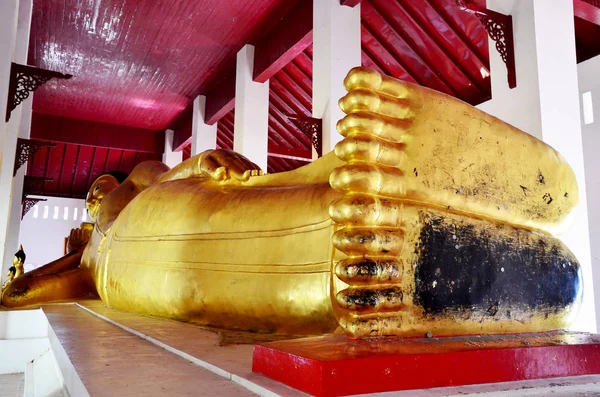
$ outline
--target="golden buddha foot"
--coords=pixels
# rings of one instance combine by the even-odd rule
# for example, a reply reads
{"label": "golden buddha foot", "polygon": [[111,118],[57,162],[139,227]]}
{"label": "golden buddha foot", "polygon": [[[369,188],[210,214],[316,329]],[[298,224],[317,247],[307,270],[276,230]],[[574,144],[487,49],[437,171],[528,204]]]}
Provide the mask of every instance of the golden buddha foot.
{"label": "golden buddha foot", "polygon": [[[91,187],[86,202],[94,226],[92,232],[73,233],[72,253],[12,283],[3,294],[2,304],[13,307],[59,299],[72,299],[90,292],[98,295],[109,307],[221,328],[285,335],[316,335],[334,332],[338,325],[352,337],[423,335],[430,331],[440,335],[537,331],[567,327],[581,302],[581,276],[577,260],[554,235],[565,229],[579,197],[574,174],[559,154],[544,143],[452,97],[383,76],[371,70],[360,68],[350,71],[345,82],[349,94],[339,101],[347,116],[337,124],[344,139],[332,152],[308,165],[289,172],[263,176],[255,164],[233,151],[211,150],[194,157],[171,169],[158,162],[143,162],[121,183],[111,175],[100,176]],[[84,249],[80,248],[82,239],[89,239]]]}
{"label": "golden buddha foot", "polygon": [[345,139],[335,147],[336,156],[347,163],[331,172],[330,185],[344,196],[331,204],[330,213],[338,228],[331,240],[338,251],[334,271],[332,299],[338,321],[347,333],[356,337],[391,335],[423,335],[429,331],[440,334],[523,332],[562,328],[572,321],[581,301],[581,274],[576,258],[561,242],[548,234],[564,230],[578,197],[576,181],[571,169],[556,151],[529,135],[448,96],[383,76],[372,70],[358,68],[351,71],[344,82],[349,93],[339,102],[347,116],[338,122],[338,129]]}

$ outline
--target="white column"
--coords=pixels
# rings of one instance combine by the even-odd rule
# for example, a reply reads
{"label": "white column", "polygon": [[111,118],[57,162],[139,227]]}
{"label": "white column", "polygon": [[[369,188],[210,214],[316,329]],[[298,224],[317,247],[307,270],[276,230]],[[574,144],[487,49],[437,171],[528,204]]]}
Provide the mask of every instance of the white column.
{"label": "white column", "polygon": [[[21,200],[23,189],[24,178],[27,168],[27,163],[21,166],[12,182],[12,188],[11,203],[4,254],[4,264],[11,263],[13,255],[17,250],[20,243],[19,239],[21,222],[22,205]],[[32,0],[20,0],[18,14],[18,23],[15,47],[14,61],[21,64],[26,64],[28,51],[31,22],[32,4]],[[32,94],[31,96],[21,103],[17,113],[13,116],[18,122],[9,122],[9,136],[14,136],[15,134],[20,138],[29,139],[30,135],[32,108]],[[19,111],[20,113],[20,118],[16,118]],[[13,130],[18,128],[18,132]]]}
{"label": "white column", "polygon": [[165,130],[165,143],[164,150],[162,158],[163,163],[172,168],[182,162],[182,156],[183,154],[181,150],[177,152],[173,151],[173,144],[174,130]]}
{"label": "white column", "polygon": [[217,142],[217,123],[211,125],[205,124],[205,115],[206,97],[202,95],[196,98],[193,103],[192,135],[191,150],[191,155],[193,156],[208,150],[216,148]]}
{"label": "white column", "polygon": [[267,170],[268,143],[269,89],[269,81],[258,83],[253,81],[254,51],[254,46],[246,45],[237,53],[234,135],[234,151],[241,153],[265,171]]}
{"label": "white column", "polygon": [[[14,59],[15,43],[17,28],[19,0],[5,0],[0,2],[0,129],[0,245],[0,259],[5,258],[6,244],[6,239],[9,227],[9,221],[11,209],[12,183],[12,176],[15,153],[18,123],[20,119],[20,108],[13,112],[9,123],[3,123],[8,100],[8,91],[11,63]],[[4,278],[10,263],[3,260],[0,278]]]}
{"label": "white column", "polygon": [[490,50],[492,82],[492,100],[479,106],[483,110],[541,139],[559,151],[567,160],[578,178],[580,204],[576,218],[570,230],[561,237],[577,257],[583,269],[584,285],[584,301],[582,309],[573,329],[596,332],[596,312],[594,306],[594,289],[591,262],[587,202],[585,180],[575,44],[573,4],[572,0],[517,0],[488,0],[488,8],[513,16],[517,88],[509,90],[506,81],[506,68],[499,58],[494,42],[490,41]]}
{"label": "white column", "polygon": [[490,67],[492,94],[493,99],[477,106],[482,110],[497,117],[542,140],[541,121],[541,109],[539,105],[539,86],[536,53],[536,31],[533,20],[534,6],[532,0],[517,1],[513,0],[490,0],[487,4],[488,8],[501,13],[512,15],[513,20],[514,42],[517,87],[510,89],[507,82],[507,69],[498,52],[495,48],[495,42],[489,38]]}
{"label": "white column", "polygon": [[344,115],[338,105],[338,100],[346,94],[343,84],[343,80],[350,69],[361,65],[361,37],[360,4],[352,8],[340,5],[340,0],[313,0],[313,117],[323,119],[323,154],[329,153],[342,138],[337,131],[336,124]]}
{"label": "white column", "polygon": [[[595,287],[594,292],[596,307],[600,306],[600,180],[597,175],[600,168],[600,128],[600,80],[598,76],[600,72],[600,55],[578,64],[579,92],[586,98],[582,100],[582,112],[585,117],[582,129],[584,151],[585,171],[588,208],[588,219],[590,231],[591,259],[594,283]],[[600,311],[596,310],[596,317],[600,318]]]}

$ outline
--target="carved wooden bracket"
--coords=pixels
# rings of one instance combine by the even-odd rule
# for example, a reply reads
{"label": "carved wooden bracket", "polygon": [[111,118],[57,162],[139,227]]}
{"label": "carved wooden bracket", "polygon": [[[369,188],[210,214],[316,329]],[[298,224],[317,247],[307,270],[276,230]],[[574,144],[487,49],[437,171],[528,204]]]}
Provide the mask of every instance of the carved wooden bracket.
{"label": "carved wooden bracket", "polygon": [[28,98],[31,92],[33,92],[52,78],[69,79],[73,76],[30,66],[22,65],[12,62],[10,75],[8,99],[5,122],[8,122],[12,111],[21,103]]}
{"label": "carved wooden bracket", "polygon": [[302,115],[287,115],[288,119],[289,119],[307,136],[311,139],[312,144],[315,149],[317,153],[318,157],[322,157],[322,121],[323,120]]}
{"label": "carved wooden bracket", "polygon": [[15,176],[19,168],[26,162],[31,159],[36,152],[45,147],[54,147],[57,145],[51,142],[29,139],[17,138],[17,148],[16,153],[13,173],[13,177]]}
{"label": "carved wooden bracket", "polygon": [[24,178],[23,192],[22,199],[22,204],[27,196],[31,194],[41,195],[45,193],[44,192],[45,182],[54,180],[51,178],[30,176],[26,175]]}
{"label": "carved wooden bracket", "polygon": [[464,10],[476,16],[484,26],[490,37],[495,43],[496,48],[507,68],[508,82],[509,88],[516,88],[516,75],[514,51],[512,16],[503,14],[484,8],[471,4],[466,3],[465,0],[456,0],[457,4]]}
{"label": "carved wooden bracket", "polygon": [[25,197],[22,203],[22,214],[21,218],[22,220],[31,208],[32,208],[39,202],[47,201],[47,199],[35,198],[31,198]]}

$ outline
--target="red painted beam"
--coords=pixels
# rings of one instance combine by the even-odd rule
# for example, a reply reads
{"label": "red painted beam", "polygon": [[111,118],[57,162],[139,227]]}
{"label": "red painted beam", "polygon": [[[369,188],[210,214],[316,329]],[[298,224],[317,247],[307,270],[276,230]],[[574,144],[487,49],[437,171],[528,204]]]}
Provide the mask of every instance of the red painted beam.
{"label": "red painted beam", "polygon": [[312,154],[311,150],[291,148],[276,145],[269,143],[268,150],[268,155],[270,156],[288,158],[301,159],[307,161],[312,161]]}
{"label": "red painted beam", "polygon": [[360,0],[340,0],[340,4],[344,6],[353,7],[354,7],[360,3],[362,1]]}
{"label": "red painted beam", "polygon": [[69,143],[81,145],[142,152],[159,153],[164,152],[164,131],[158,131],[101,123],[49,115],[34,112],[32,116],[31,129],[31,138],[63,143]]}
{"label": "red painted beam", "polygon": [[269,79],[289,63],[307,47],[312,43],[313,5],[313,1],[300,1],[267,36],[264,40],[258,43],[255,47],[254,74],[254,81],[263,83]]}
{"label": "red painted beam", "polygon": [[178,127],[174,129],[173,140],[173,151],[181,151],[185,147],[191,144],[192,132],[192,112],[186,112],[183,120],[179,123]]}
{"label": "red painted beam", "polygon": [[[291,10],[269,34],[267,38],[257,43],[255,47],[254,80],[261,83],[268,80],[298,55],[312,44],[312,1],[301,1],[295,8]],[[235,107],[235,67],[227,73],[227,77],[217,82],[206,91],[206,123],[211,125],[217,122]]]}
{"label": "red painted beam", "polygon": [[593,5],[588,2],[581,0],[573,0],[574,8],[574,14],[575,16],[585,20],[596,25],[600,25],[600,8]]}
{"label": "red painted beam", "polygon": [[234,68],[227,73],[226,74],[227,77],[217,82],[207,91],[206,96],[205,120],[206,124],[212,125],[217,122],[234,108],[235,104],[235,82],[236,78],[235,63],[235,58],[234,60]]}

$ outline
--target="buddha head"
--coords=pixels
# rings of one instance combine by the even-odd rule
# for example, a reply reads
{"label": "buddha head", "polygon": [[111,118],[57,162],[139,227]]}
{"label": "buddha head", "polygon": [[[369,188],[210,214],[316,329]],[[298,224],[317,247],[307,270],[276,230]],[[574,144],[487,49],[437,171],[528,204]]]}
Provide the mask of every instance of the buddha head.
{"label": "buddha head", "polygon": [[22,245],[20,245],[19,249],[15,254],[13,258],[13,266],[17,267],[21,267],[24,265],[26,258],[25,252],[24,251]]}
{"label": "buddha head", "polygon": [[104,174],[97,178],[90,187],[86,197],[86,206],[90,220],[95,223],[97,220],[101,203],[104,197],[121,183],[116,177],[110,174]]}

